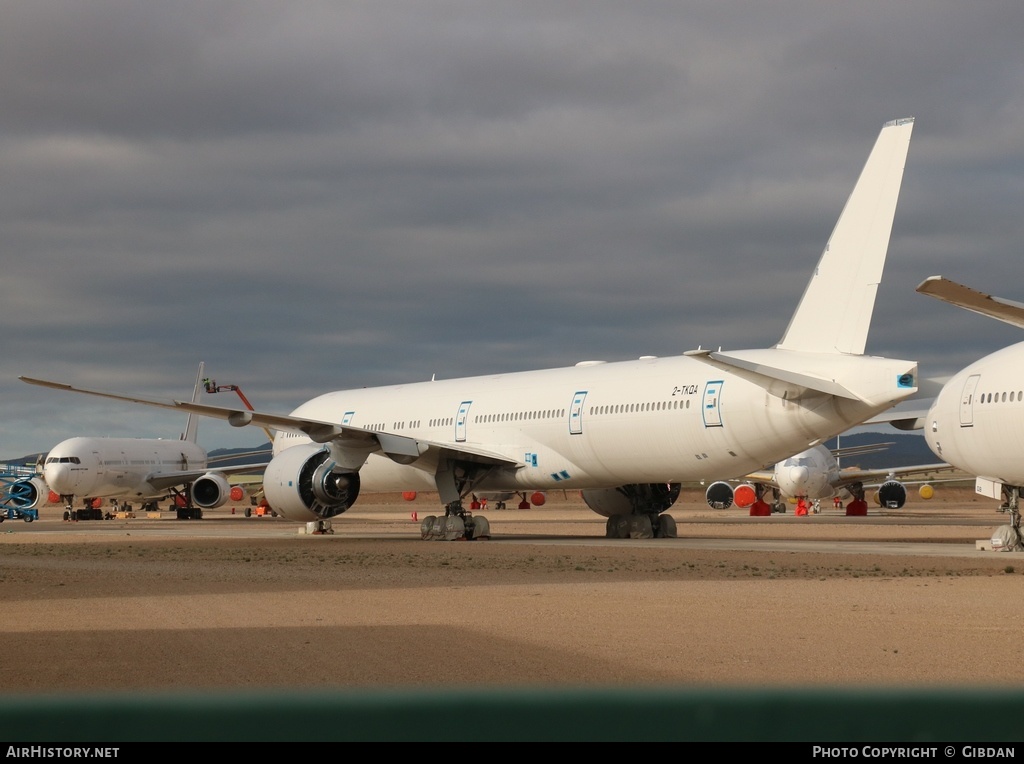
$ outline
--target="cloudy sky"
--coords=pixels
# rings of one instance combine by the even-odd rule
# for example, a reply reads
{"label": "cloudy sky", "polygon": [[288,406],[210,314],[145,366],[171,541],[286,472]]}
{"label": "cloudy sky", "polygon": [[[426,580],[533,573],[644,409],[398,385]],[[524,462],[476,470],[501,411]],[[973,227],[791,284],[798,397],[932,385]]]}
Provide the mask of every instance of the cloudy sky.
{"label": "cloudy sky", "polygon": [[[0,457],[44,451],[73,434],[176,437],[185,424],[179,415],[27,386],[19,374],[157,396],[188,396],[200,361],[220,384],[238,384],[257,408],[284,412],[327,390],[683,352],[699,345],[738,349],[776,343],[884,121],[911,116],[917,121],[867,352],[918,360],[923,374],[945,375],[998,347],[1023,339],[1013,329],[914,293],[919,281],[935,273],[1023,301],[1024,185],[1024,11],[1019,0],[866,2],[462,2],[454,1],[282,2],[1,1],[0,6],[0,303],[4,322],[0,384]],[[207,420],[199,438],[208,448],[260,444],[264,433]],[[207,400],[226,406],[239,402],[229,392]]]}

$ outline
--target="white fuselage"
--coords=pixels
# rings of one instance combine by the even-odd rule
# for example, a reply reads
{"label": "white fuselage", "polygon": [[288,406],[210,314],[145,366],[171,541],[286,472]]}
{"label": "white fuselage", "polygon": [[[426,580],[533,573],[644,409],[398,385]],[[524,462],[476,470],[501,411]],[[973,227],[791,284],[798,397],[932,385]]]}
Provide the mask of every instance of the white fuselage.
{"label": "white fuselage", "polygon": [[1024,486],[1024,356],[1024,343],[1018,343],[995,352],[973,363],[952,377],[944,386],[930,408],[924,424],[925,439],[933,452],[947,463],[972,474],[1016,486]]}
{"label": "white fuselage", "polygon": [[118,498],[124,497],[145,498],[158,498],[166,495],[166,489],[156,489],[148,482],[148,478],[158,473],[207,468],[207,455],[205,450],[192,441],[124,438],[74,437],[61,442],[49,452],[43,470],[43,477],[51,491],[63,496]]}
{"label": "white fuselage", "polygon": [[[291,416],[347,425],[501,454],[519,463],[517,470],[498,470],[475,486],[482,490],[586,488],[718,478],[723,475],[737,476],[773,463],[863,421],[914,392],[897,388],[898,377],[916,371],[913,362],[833,355],[825,357],[772,351],[755,357],[764,362],[783,358],[804,370],[819,364],[834,370],[834,379],[852,378],[873,396],[867,402],[802,391],[796,386],[684,356],[611,363],[589,363],[573,367],[334,392],[317,397],[296,409]],[[433,490],[434,473],[420,465],[405,466],[373,453],[360,470],[363,491]],[[292,432],[276,436],[273,453],[311,441],[304,435]]]}

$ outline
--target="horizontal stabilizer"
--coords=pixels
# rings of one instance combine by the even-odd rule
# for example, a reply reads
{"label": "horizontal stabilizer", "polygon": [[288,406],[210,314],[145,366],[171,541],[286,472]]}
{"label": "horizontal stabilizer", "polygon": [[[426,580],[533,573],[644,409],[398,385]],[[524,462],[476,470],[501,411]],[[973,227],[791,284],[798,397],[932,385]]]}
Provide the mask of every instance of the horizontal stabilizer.
{"label": "horizontal stabilizer", "polygon": [[801,387],[839,397],[854,400],[860,400],[860,398],[842,385],[831,379],[815,376],[780,365],[774,365],[742,358],[732,354],[720,352],[708,352],[707,357],[723,365],[746,371],[769,379],[782,381]]}

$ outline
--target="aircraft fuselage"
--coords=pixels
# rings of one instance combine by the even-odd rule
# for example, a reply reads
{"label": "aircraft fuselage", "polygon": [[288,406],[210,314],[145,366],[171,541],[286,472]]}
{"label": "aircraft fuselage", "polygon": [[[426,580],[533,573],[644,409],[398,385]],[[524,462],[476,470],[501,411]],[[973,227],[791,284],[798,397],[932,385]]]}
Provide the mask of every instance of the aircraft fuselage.
{"label": "aircraft fuselage", "polygon": [[[877,400],[856,402],[806,390],[777,380],[768,381],[685,356],[610,363],[591,363],[564,368],[333,392],[315,398],[291,412],[293,417],[321,420],[501,454],[519,464],[515,470],[495,470],[475,486],[481,490],[603,487],[642,482],[673,482],[740,475],[776,461],[844,430],[910,394],[896,384],[899,376],[916,371],[912,362],[858,357],[865,380],[877,374],[879,388],[888,386],[888,393],[873,389]],[[363,491],[431,490],[435,487],[432,469],[412,469],[374,453],[360,469]],[[311,440],[299,433],[280,433],[274,441],[274,454]]]}
{"label": "aircraft fuselage", "polygon": [[967,472],[1012,485],[1024,485],[1024,404],[1024,343],[1018,343],[992,353],[961,370],[946,383],[932,405],[925,420],[924,435],[931,450],[947,462]]}
{"label": "aircraft fuselage", "polygon": [[201,470],[207,467],[207,455],[204,449],[191,441],[150,439],[119,438],[76,437],[61,442],[49,452],[43,470],[43,476],[51,491],[64,496],[124,498],[158,498],[166,495],[166,490],[157,490],[146,479],[155,473],[194,469]]}

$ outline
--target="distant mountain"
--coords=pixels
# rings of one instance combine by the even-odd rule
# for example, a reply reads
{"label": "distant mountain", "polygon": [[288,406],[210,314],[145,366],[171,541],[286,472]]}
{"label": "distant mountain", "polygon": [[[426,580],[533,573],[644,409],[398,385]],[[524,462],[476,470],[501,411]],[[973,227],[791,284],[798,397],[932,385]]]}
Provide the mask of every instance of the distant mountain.
{"label": "distant mountain", "polygon": [[855,466],[865,469],[876,469],[924,464],[933,464],[943,462],[929,448],[923,435],[917,434],[866,432],[865,433],[845,434],[824,443],[829,448],[840,447],[848,447],[882,443],[893,443],[884,450],[840,459],[840,466],[845,467]]}
{"label": "distant mountain", "polygon": [[215,449],[208,452],[209,463],[218,467],[226,467],[270,461],[272,453],[272,445],[268,442],[255,449],[236,448],[232,449]]}

